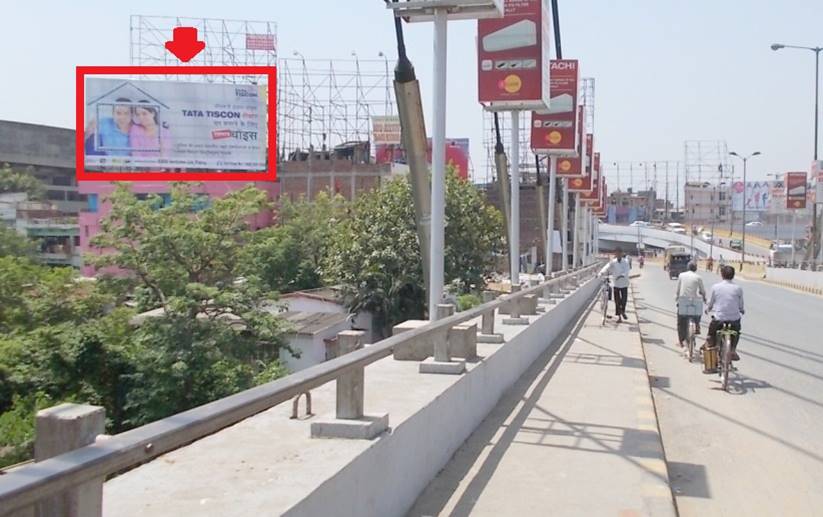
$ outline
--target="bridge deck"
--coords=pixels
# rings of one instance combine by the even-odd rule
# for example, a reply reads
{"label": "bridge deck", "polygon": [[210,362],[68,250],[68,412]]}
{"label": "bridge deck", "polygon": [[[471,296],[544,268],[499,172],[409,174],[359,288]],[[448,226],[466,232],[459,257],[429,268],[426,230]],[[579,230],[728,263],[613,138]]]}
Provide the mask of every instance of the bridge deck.
{"label": "bridge deck", "polygon": [[506,395],[418,499],[410,515],[675,515],[661,442],[651,396],[635,311],[631,299],[628,310],[629,322],[616,326],[612,319],[602,328],[598,309],[584,314],[575,332],[564,342],[550,348]]}

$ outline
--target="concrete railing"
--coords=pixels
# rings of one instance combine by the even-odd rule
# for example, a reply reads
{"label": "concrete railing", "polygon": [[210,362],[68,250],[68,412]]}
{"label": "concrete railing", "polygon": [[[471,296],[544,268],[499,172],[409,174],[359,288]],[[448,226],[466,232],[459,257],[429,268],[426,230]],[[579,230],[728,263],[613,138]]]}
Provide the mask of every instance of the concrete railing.
{"label": "concrete railing", "polygon": [[[648,245],[663,248],[672,245],[682,245],[689,249],[694,248],[708,258],[710,254],[718,261],[721,254],[725,259],[731,261],[740,261],[742,256],[739,252],[708,243],[695,236],[681,234],[653,228],[624,226],[607,224],[599,224],[598,235],[601,240],[606,240],[630,243],[637,243],[639,234],[642,241]],[[751,261],[751,255],[747,253],[747,261]]]}
{"label": "concrete railing", "polygon": [[823,272],[808,271],[796,269],[767,267],[765,280],[770,283],[799,290],[813,294],[823,295]]}
{"label": "concrete railing", "polygon": [[[550,303],[570,294],[584,282],[594,277],[602,264],[594,264],[555,277],[541,284],[520,290],[515,285],[512,293],[495,298],[487,293],[483,305],[455,314],[451,306],[441,307],[438,312],[442,319],[396,329],[395,335],[364,348],[361,331],[346,331],[340,334],[341,349],[348,351],[345,355],[274,381],[114,436],[103,436],[104,410],[91,406],[63,405],[38,413],[37,442],[43,444],[35,462],[7,472],[0,477],[0,515],[31,515],[50,511],[57,515],[100,515],[102,506],[102,484],[106,476],[130,468],[212,434],[284,402],[297,399],[332,380],[337,380],[335,418],[311,423],[311,437],[372,438],[387,428],[388,414],[366,415],[364,404],[364,367],[393,354],[396,359],[410,358],[422,361],[419,366],[420,373],[465,374],[465,359],[476,353],[476,342],[502,342],[494,327],[494,313],[504,307],[508,307],[509,317],[502,320],[502,325],[529,325],[529,320],[522,315],[536,314],[538,296]],[[465,323],[478,318],[482,320],[481,330]],[[558,320],[553,324],[562,326],[567,322]]]}

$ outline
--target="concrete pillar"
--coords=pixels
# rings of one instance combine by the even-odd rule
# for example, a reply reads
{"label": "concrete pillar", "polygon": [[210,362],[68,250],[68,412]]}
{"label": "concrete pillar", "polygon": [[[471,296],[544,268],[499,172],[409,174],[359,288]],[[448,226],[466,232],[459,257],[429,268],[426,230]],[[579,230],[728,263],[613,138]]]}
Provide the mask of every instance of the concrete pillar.
{"label": "concrete pillar", "polygon": [[[448,345],[447,332],[439,332],[434,337],[434,361],[441,362],[449,362],[451,358]],[[455,310],[454,305],[448,304],[438,304],[436,308],[436,319],[438,320],[446,318],[453,315]]]}
{"label": "concrete pillar", "polygon": [[[519,299],[515,299],[509,303],[510,308],[509,309],[509,313],[511,318],[520,318],[520,303]],[[511,292],[512,294],[516,293],[520,291],[520,285],[514,284],[511,287]]]}
{"label": "concrete pillar", "polygon": [[[35,462],[39,462],[94,443],[97,436],[105,433],[105,408],[88,405],[65,403],[38,412],[36,418]],[[37,517],[94,517],[102,515],[102,497],[103,477],[67,490],[61,494],[42,501],[37,505]]]}
{"label": "concrete pillar", "polygon": [[[364,414],[364,367],[351,370],[341,375],[336,382],[336,419],[361,419]],[[363,344],[362,338],[365,333],[363,331],[348,330],[338,333],[338,343],[341,356],[362,348]]]}
{"label": "concrete pillar", "polygon": [[[481,329],[481,333],[488,335],[494,334],[494,310],[485,312],[482,316]],[[483,291],[483,302],[486,303],[493,301],[496,297],[496,293],[492,291]]]}

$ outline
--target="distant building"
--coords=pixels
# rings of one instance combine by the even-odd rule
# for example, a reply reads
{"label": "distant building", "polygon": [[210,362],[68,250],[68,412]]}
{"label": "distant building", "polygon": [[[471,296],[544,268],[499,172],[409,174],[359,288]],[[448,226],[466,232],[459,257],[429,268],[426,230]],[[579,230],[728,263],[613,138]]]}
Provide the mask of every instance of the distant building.
{"label": "distant building", "polygon": [[45,200],[54,206],[60,212],[75,215],[85,207],[86,199],[78,190],[75,171],[75,130],[42,125],[0,120],[0,165],[7,163],[17,170],[30,169],[32,174],[45,185]]}
{"label": "distant building", "polygon": [[58,210],[50,202],[34,201],[28,201],[26,193],[8,193],[0,195],[0,223],[15,229],[19,234],[27,237],[36,243],[39,260],[45,264],[81,267],[82,263],[82,257],[79,250],[79,240],[77,218],[66,214]]}
{"label": "distant building", "polygon": [[685,199],[685,221],[689,223],[712,223],[729,222],[731,214],[731,197],[730,186],[723,184],[714,184],[707,182],[687,182],[684,189]]}
{"label": "distant building", "polygon": [[299,353],[299,357],[293,356],[288,350],[282,349],[280,353],[280,359],[289,370],[293,372],[307,368],[339,356],[338,332],[351,329],[350,319],[348,314],[336,312],[331,313],[319,312],[289,311],[277,314],[289,323],[291,329],[287,337],[290,346],[295,352]]}
{"label": "distant building", "polygon": [[[319,288],[293,292],[281,295],[278,304],[286,310],[291,311],[334,313],[349,314],[349,310],[344,304],[341,288],[333,286]],[[365,332],[364,338],[366,343],[372,343],[376,340],[373,331],[372,315],[367,312],[362,312],[352,317],[351,329],[360,330]]]}
{"label": "distant building", "polygon": [[610,224],[629,224],[638,220],[649,221],[655,218],[656,209],[665,207],[665,200],[658,200],[655,190],[640,191],[634,192],[631,188],[626,191],[615,191],[610,193],[608,199],[608,206],[607,219]]}

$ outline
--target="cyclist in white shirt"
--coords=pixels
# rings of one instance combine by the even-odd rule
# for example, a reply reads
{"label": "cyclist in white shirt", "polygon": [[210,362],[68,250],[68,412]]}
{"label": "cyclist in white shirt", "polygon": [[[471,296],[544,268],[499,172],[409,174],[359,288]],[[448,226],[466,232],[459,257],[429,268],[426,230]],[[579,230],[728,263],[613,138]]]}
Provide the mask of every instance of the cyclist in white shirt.
{"label": "cyclist in white shirt", "polygon": [[681,301],[686,305],[690,305],[701,299],[705,305],[707,300],[706,293],[702,279],[697,273],[697,265],[693,260],[687,265],[687,270],[679,275],[676,293],[676,301],[678,308],[677,328],[679,344],[682,348],[687,337],[689,319],[695,319],[697,326],[696,334],[700,335],[700,324],[702,307],[698,306],[696,314],[684,314],[686,307],[680,307]]}
{"label": "cyclist in white shirt", "polygon": [[613,286],[613,290],[615,305],[615,315],[619,323],[621,316],[624,321],[628,319],[625,313],[627,298],[627,294],[629,283],[629,275],[630,267],[628,263],[624,258],[622,250],[618,249],[615,253],[615,258],[603,267],[598,276],[611,275],[614,279]]}
{"label": "cyclist in white shirt", "polygon": [[745,313],[742,288],[733,282],[735,271],[733,267],[726,265],[720,267],[721,276],[723,280],[712,286],[706,313],[715,311],[708,329],[708,346],[716,346],[716,336],[718,329],[727,322],[735,333],[732,339],[732,358],[736,361],[740,359],[736,351],[741,329],[741,317]]}

